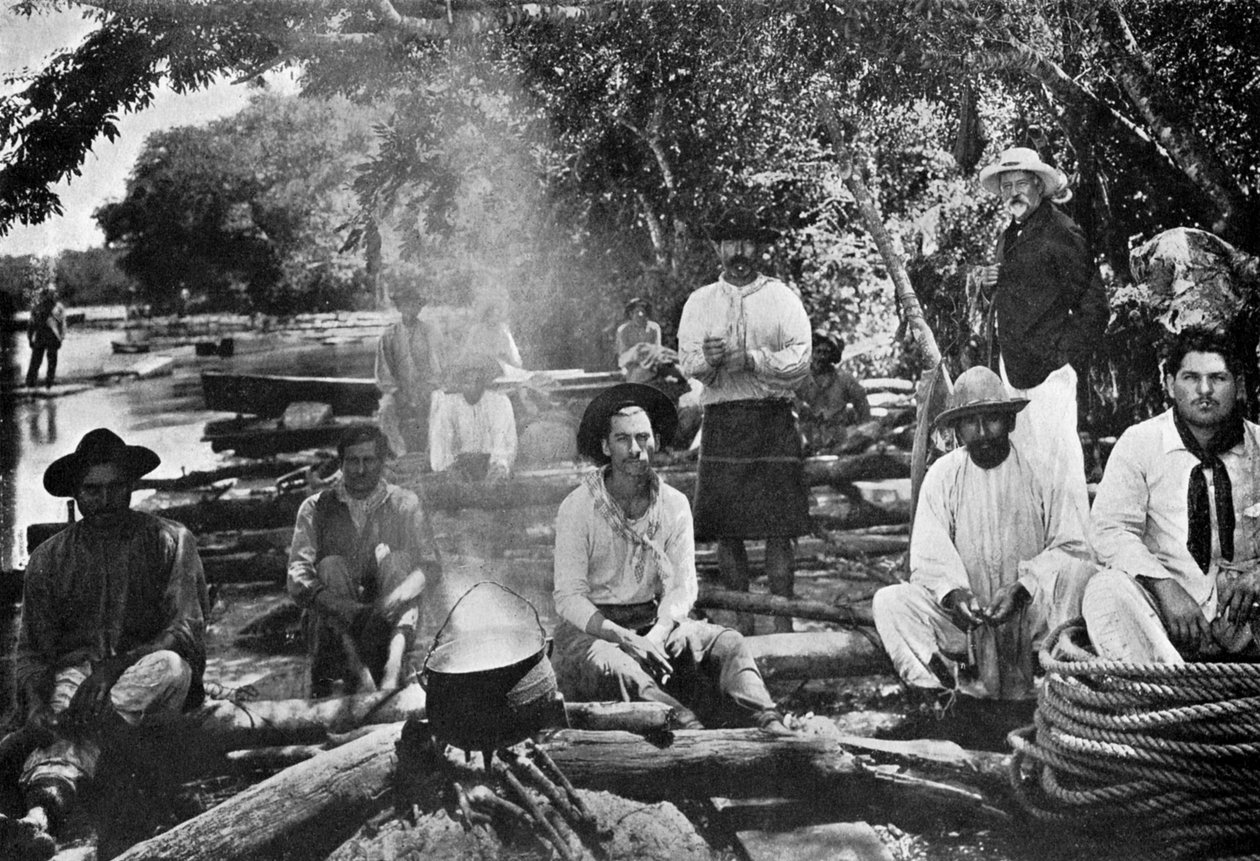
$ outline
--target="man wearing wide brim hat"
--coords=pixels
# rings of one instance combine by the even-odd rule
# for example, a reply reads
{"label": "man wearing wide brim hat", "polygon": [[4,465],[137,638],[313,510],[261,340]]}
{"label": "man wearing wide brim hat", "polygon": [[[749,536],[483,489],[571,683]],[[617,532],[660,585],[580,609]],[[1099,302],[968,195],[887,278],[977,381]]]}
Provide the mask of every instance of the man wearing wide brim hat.
{"label": "man wearing wide brim hat", "polygon": [[[727,212],[710,231],[722,270],[719,280],[692,292],[683,309],[678,332],[681,371],[704,385],[700,400],[704,411],[695,502],[697,539],[718,541],[720,574],[728,588],[746,592],[750,575],[744,540],[766,540],[766,569],[772,593],[781,597],[793,596],[793,540],[812,531],[801,440],[795,408],[795,393],[808,379],[811,365],[812,326],[798,295],[781,281],[758,273],[756,267],[774,234],[750,210],[739,208]],[[753,633],[753,616],[742,613],[737,624],[743,633]],[[775,616],[776,631],[791,631],[792,619]]]}
{"label": "man wearing wide brim hat", "polygon": [[788,732],[740,633],[689,618],[698,591],[691,512],[686,496],[659,479],[650,462],[659,444],[667,444],[678,426],[674,407],[668,397],[651,386],[629,383],[611,387],[592,400],[582,418],[577,435],[578,452],[597,465],[561,504],[556,521],[554,593],[558,617],[553,660],[560,689],[571,700],[647,700],[665,703],[674,709],[684,727],[754,725],[775,733]]}
{"label": "man wearing wide brim hat", "polygon": [[990,363],[999,370],[1010,391],[1031,401],[1017,422],[1013,437],[1026,449],[1038,451],[1047,464],[1053,465],[1085,517],[1088,513],[1083,454],[1077,431],[1077,371],[1100,340],[1107,323],[1109,310],[1099,271],[1081,228],[1052,201],[1067,197],[1067,179],[1061,171],[1043,161],[1034,149],[1016,147],[1006,150],[979,174],[982,188],[1000,197],[1012,219],[997,241],[993,265],[978,267],[975,274],[986,296],[992,300],[989,322]]}
{"label": "man wearing wide brim hat", "polygon": [[490,387],[503,370],[496,358],[481,354],[469,353],[455,367],[447,390],[435,397],[429,436],[431,469],[435,472],[448,472],[466,481],[501,481],[508,477],[515,463],[518,443],[514,409],[507,395]]}
{"label": "man wearing wide brim hat", "polygon": [[1061,482],[1053,481],[1038,456],[1023,449],[1010,435],[1017,415],[1029,405],[1026,399],[1010,396],[999,377],[986,367],[975,367],[960,375],[936,424],[953,430],[962,446],[941,457],[928,471],[919,494],[910,546],[910,582],[886,587],[875,594],[872,611],[882,642],[908,690],[910,703],[938,711],[960,693],[983,699],[1031,700],[1035,697],[1033,655],[1050,628],[1079,614],[1084,585],[1094,569],[1084,521]]}
{"label": "man wearing wide brim hat", "polygon": [[375,365],[375,378],[382,395],[378,407],[378,421],[396,455],[426,450],[430,404],[443,376],[446,350],[441,329],[435,322],[420,317],[428,298],[427,291],[417,282],[409,280],[396,285],[389,294],[402,316],[382,332],[378,344]]}
{"label": "man wearing wide brim hat", "polygon": [[103,743],[127,725],[142,726],[201,702],[205,658],[204,631],[208,611],[207,586],[193,535],[180,524],[130,509],[130,497],[138,479],[158,466],[160,459],[150,448],[128,444],[106,428],[87,433],[73,452],[56,460],[45,471],[43,482],[49,494],[74,498],[82,517],[32,551],[25,577],[22,614],[15,660],[15,684],[24,726],[3,745],[7,753],[28,752],[19,778],[28,811],[22,820],[0,822],[0,858],[45,852],[83,781],[92,779]]}

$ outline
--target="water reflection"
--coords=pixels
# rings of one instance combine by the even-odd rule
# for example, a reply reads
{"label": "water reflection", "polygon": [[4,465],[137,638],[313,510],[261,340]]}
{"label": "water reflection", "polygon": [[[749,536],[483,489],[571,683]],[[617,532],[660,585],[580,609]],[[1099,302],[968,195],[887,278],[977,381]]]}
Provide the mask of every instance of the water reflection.
{"label": "water reflection", "polygon": [[52,445],[58,443],[57,430],[57,402],[53,399],[45,399],[34,402],[27,418],[28,424],[28,439],[38,445]]}
{"label": "water reflection", "polygon": [[[130,444],[148,446],[163,458],[153,477],[176,477],[188,471],[213,469],[231,456],[212,452],[209,444],[201,440],[206,422],[224,415],[205,410],[200,387],[200,370],[207,369],[241,372],[341,376],[371,376],[373,341],[333,345],[297,345],[277,335],[274,347],[227,359],[194,357],[190,347],[170,353],[178,359],[172,376],[93,387],[59,397],[30,396],[0,382],[4,402],[0,417],[0,569],[24,565],[28,551],[25,540],[26,527],[31,523],[61,521],[66,517],[64,502],[44,492],[42,474],[52,461],[74,449],[84,434],[97,427],[109,428]],[[76,363],[82,368],[113,362],[108,342],[118,335],[107,331],[88,331],[67,341],[67,364]],[[15,377],[14,360],[24,358],[8,332],[4,335],[9,344],[5,374],[11,382]]]}

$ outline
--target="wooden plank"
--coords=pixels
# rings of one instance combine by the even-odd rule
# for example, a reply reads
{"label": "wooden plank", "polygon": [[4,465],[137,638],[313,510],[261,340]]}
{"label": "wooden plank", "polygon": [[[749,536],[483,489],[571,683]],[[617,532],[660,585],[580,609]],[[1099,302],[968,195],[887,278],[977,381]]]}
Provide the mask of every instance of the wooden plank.
{"label": "wooden plank", "polygon": [[893,857],[872,827],[866,822],[832,823],[795,829],[789,832],[749,831],[737,831],[736,838],[752,861],[781,861],[786,858],[795,861],[893,861]]}

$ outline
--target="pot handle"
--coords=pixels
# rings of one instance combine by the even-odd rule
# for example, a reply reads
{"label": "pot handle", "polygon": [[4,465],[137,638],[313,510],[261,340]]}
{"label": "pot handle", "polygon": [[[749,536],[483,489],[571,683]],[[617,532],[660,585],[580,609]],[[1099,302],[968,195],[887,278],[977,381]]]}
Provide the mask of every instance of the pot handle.
{"label": "pot handle", "polygon": [[485,585],[494,586],[505,591],[521,600],[533,612],[547,651],[548,657],[550,656],[551,643],[536,607],[526,598],[514,590],[500,583],[490,580],[483,580],[475,583],[466,590],[452,605],[445,618],[435,634],[421,670],[422,687],[427,676],[429,661],[438,644],[439,640],[455,610],[464,599],[479,587]]}

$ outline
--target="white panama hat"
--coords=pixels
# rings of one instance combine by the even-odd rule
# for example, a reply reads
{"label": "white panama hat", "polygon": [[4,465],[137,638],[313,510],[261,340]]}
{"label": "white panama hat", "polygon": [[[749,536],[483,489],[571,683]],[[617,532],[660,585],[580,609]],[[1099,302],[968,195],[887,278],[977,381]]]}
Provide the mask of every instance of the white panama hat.
{"label": "white panama hat", "polygon": [[1067,188],[1067,177],[1063,172],[1043,162],[1035,150],[1025,147],[1014,147],[1001,152],[997,162],[982,169],[979,176],[979,184],[987,191],[994,194],[999,194],[999,178],[1002,173],[1010,171],[1027,171],[1038,175],[1042,179],[1044,187],[1043,193],[1046,198],[1054,198]]}

